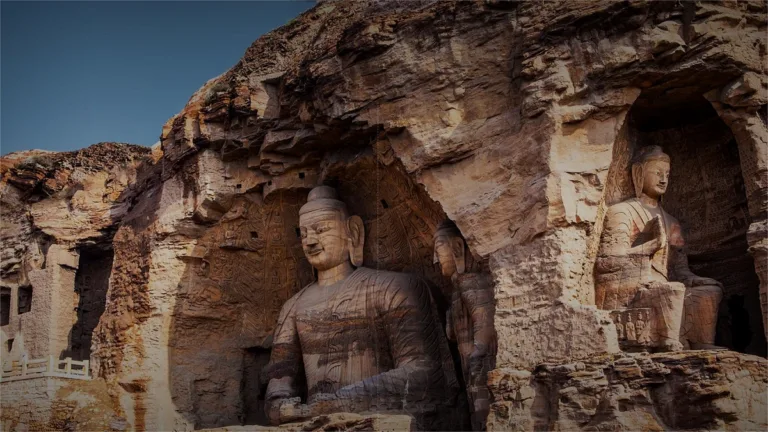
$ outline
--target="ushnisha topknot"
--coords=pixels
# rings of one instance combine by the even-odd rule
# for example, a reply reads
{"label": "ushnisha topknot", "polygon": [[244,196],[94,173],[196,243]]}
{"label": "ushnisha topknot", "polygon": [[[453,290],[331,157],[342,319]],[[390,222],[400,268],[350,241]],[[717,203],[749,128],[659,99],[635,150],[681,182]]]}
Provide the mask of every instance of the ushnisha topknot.
{"label": "ushnisha topknot", "polygon": [[460,231],[453,221],[449,219],[444,219],[439,225],[434,233],[433,238],[435,238],[441,235],[447,235],[452,236],[463,237]]}
{"label": "ushnisha topknot", "polygon": [[643,163],[654,160],[662,160],[670,163],[670,157],[663,150],[661,146],[655,145],[650,145],[652,146],[641,147],[636,153],[633,159],[632,164],[638,164]]}
{"label": "ushnisha topknot", "polygon": [[329,186],[322,185],[314,188],[309,192],[307,203],[302,206],[299,211],[299,216],[317,210],[337,210],[347,214],[347,209],[345,203],[337,199],[337,194],[335,189]]}

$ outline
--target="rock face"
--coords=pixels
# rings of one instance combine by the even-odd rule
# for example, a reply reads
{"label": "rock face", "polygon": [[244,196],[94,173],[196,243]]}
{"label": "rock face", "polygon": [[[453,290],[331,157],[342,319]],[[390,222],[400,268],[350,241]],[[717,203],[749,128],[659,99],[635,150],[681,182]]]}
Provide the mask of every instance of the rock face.
{"label": "rock face", "polygon": [[608,355],[569,364],[542,364],[530,372],[496,369],[489,380],[493,393],[502,396],[492,405],[493,416],[488,425],[489,430],[756,430],[764,428],[768,412],[765,402],[767,396],[768,370],[765,359],[731,352],[715,351],[687,351],[678,353]]}
{"label": "rock face", "polygon": [[[18,165],[19,157],[3,158],[3,288],[33,287],[32,314],[35,310],[35,280],[50,286],[87,286],[74,269],[107,267],[81,261],[107,242],[114,253],[102,312],[88,345],[83,337],[77,352],[90,352],[93,378],[104,381],[117,414],[131,430],[185,430],[265,423],[262,370],[270,355],[274,328],[283,303],[315,278],[302,253],[297,214],[311,187],[330,184],[365,225],[364,267],[415,274],[434,284],[438,309],[445,310],[453,288],[434,261],[433,234],[443,219],[454,220],[472,254],[486,262],[494,283],[497,356],[490,380],[492,403],[486,426],[493,430],[574,429],[765,429],[766,366],[766,354],[768,179],[766,112],[766,5],[760,1],[686,2],[506,2],[491,0],[472,2],[321,2],[291,23],[257,40],[234,68],[205,84],[163,128],[161,146],[150,156],[104,147],[96,166],[58,170]],[[687,234],[691,270],[725,285],[715,342],[737,352],[698,351],[649,355],[621,354],[610,312],[595,308],[593,271],[607,208],[633,195],[628,163],[637,148],[658,143],[672,156],[670,188],[663,203]],[[61,354],[57,342],[37,355]],[[113,154],[126,159],[112,165]],[[55,297],[68,305],[76,299]]]}
{"label": "rock face", "polygon": [[[129,184],[135,183],[138,168],[149,156],[149,149],[125,144],[102,143],[77,152],[63,153],[25,152],[12,154],[3,158],[0,164],[0,193],[3,248],[1,254],[0,273],[3,296],[2,348],[5,362],[18,359],[25,353],[31,358],[46,357],[51,354],[88,359],[91,334],[101,315],[111,266],[112,237],[130,203],[128,198]],[[82,253],[90,256],[83,269],[78,270]]]}
{"label": "rock face", "polygon": [[410,431],[414,430],[411,416],[404,415],[383,415],[379,414],[363,415],[352,413],[335,413],[328,415],[323,415],[308,421],[295,423],[288,423],[277,427],[253,426],[237,426],[208,429],[203,430],[209,432],[246,432],[255,431],[285,432],[336,431],[344,432],[349,431]]}
{"label": "rock face", "polygon": [[[112,265],[112,238],[131,201],[131,189],[143,164],[151,163],[150,149],[126,144],[101,143],[77,152],[55,153],[34,151],[14,153],[0,159],[0,208],[2,248],[0,267],[0,288],[2,292],[2,320],[0,327],[0,349],[4,381],[9,371],[22,369],[25,362],[42,358],[43,365],[56,359],[90,360],[92,332],[102,316]],[[51,429],[110,430],[115,423],[117,429],[125,428],[125,420],[117,414],[122,410],[110,399],[104,381],[74,381],[67,378],[37,375],[26,379],[3,382],[0,399],[3,427],[8,430]]]}

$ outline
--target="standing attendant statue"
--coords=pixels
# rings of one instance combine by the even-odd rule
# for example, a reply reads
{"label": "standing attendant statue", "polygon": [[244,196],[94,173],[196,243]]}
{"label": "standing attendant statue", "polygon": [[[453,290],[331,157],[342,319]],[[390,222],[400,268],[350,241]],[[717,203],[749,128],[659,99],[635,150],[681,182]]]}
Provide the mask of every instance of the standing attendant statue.
{"label": "standing attendant statue", "polygon": [[467,248],[463,237],[453,221],[445,220],[438,228],[434,236],[435,248],[435,259],[440,265],[443,275],[451,278],[453,289],[450,308],[447,321],[449,338],[456,341],[461,359],[462,374],[467,387],[467,394],[470,404],[471,417],[473,430],[486,430],[485,424],[489,411],[491,399],[487,384],[488,372],[494,368],[497,348],[497,338],[494,326],[494,315],[495,309],[493,280],[487,269],[482,268],[481,262],[475,260]]}
{"label": "standing attendant statue", "polygon": [[310,192],[307,203],[300,209],[300,228],[303,250],[309,262],[317,271],[317,280],[293,296],[282,308],[273,339],[273,350],[266,374],[269,379],[266,397],[267,410],[271,423],[280,424],[335,412],[375,413],[382,412],[408,413],[415,418],[417,428],[447,430],[463,425],[462,415],[454,408],[460,392],[448,346],[427,285],[423,280],[411,275],[361,267],[363,259],[364,226],[359,216],[348,216],[345,204],[337,199],[335,189],[321,185]]}
{"label": "standing attendant statue", "polygon": [[636,197],[610,207],[607,212],[595,269],[596,283],[596,304],[600,309],[650,308],[652,312],[651,333],[651,344],[656,350],[671,351],[683,349],[719,349],[714,344],[718,308],[722,297],[722,284],[713,279],[694,275],[689,268],[680,222],[662,209],[660,201],[668,186],[671,160],[658,145],[641,148],[632,165],[632,176]]}

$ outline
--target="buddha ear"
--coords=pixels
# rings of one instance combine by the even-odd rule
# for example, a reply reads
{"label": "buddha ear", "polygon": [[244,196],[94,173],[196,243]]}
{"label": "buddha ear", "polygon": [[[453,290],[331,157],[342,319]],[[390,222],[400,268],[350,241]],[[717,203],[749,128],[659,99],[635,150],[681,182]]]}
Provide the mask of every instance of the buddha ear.
{"label": "buddha ear", "polygon": [[631,170],[632,179],[634,188],[635,195],[638,199],[642,196],[644,177],[643,170],[644,172],[644,163],[639,163],[632,165]]}
{"label": "buddha ear", "polygon": [[363,250],[365,233],[364,232],[364,225],[362,220],[359,216],[353,215],[347,219],[347,226],[349,234],[349,248],[350,260],[354,266],[359,267],[363,265]]}
{"label": "buddha ear", "polygon": [[462,275],[465,271],[465,249],[464,240],[458,237],[451,238],[450,244],[456,267],[457,273]]}

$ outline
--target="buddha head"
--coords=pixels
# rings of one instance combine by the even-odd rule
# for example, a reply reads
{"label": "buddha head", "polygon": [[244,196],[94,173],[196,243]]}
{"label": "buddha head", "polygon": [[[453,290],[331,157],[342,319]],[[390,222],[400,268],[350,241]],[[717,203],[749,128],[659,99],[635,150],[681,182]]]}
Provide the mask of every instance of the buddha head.
{"label": "buddha head", "polygon": [[307,203],[299,209],[299,226],[303,250],[310,264],[319,271],[327,270],[349,261],[355,266],[361,266],[363,260],[364,228],[362,220],[359,216],[349,216],[344,202],[338,200],[335,189],[328,186],[319,186],[310,191]]}
{"label": "buddha head", "polygon": [[670,157],[662,151],[660,146],[654,145],[640,148],[632,163],[632,178],[636,196],[639,198],[644,194],[654,199],[658,199],[665,193],[669,183],[670,163]]}
{"label": "buddha head", "polygon": [[434,262],[440,264],[442,274],[447,277],[451,277],[455,274],[462,274],[466,271],[465,250],[465,243],[461,233],[456,226],[451,220],[445,219],[439,226],[434,235]]}

